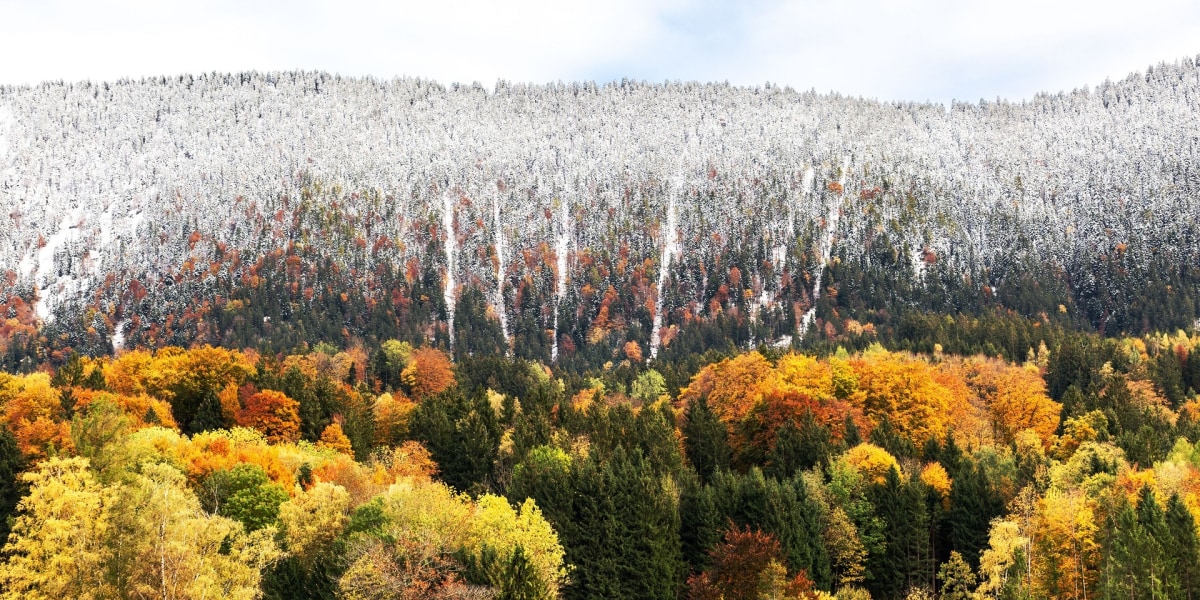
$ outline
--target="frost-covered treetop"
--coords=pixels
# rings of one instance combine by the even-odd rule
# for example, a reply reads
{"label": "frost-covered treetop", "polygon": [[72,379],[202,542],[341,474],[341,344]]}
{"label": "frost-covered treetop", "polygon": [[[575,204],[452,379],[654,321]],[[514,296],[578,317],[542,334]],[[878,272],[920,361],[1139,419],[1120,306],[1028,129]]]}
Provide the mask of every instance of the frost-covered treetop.
{"label": "frost-covered treetop", "polygon": [[[482,256],[504,245],[508,257],[544,243],[561,255],[624,240],[636,258],[671,267],[671,254],[701,257],[732,244],[763,245],[778,264],[796,255],[790,248],[801,233],[828,232],[828,249],[816,242],[817,260],[862,253],[858,242],[884,231],[910,255],[931,251],[965,273],[987,270],[996,285],[1026,255],[1072,270],[1121,244],[1131,257],[1177,253],[1179,262],[1197,258],[1189,216],[1200,214],[1200,68],[1190,59],[1095,87],[1016,103],[952,104],[889,103],[773,87],[744,88],[713,84],[630,82],[446,87],[427,80],[347,78],[320,73],[253,73],[0,88],[0,271],[39,291],[39,313],[48,316],[56,302],[83,293],[108,272],[133,271],[150,278],[174,271],[189,255],[188,237],[194,230],[243,250],[263,250],[272,231],[294,241],[304,236],[280,211],[294,210],[304,188],[318,182],[326,191],[309,199],[335,211],[370,242],[384,235],[395,242],[390,259],[436,261],[454,282],[497,268]],[[430,254],[427,224],[453,232],[453,242]],[[573,260],[559,267],[563,285],[572,279]]]}

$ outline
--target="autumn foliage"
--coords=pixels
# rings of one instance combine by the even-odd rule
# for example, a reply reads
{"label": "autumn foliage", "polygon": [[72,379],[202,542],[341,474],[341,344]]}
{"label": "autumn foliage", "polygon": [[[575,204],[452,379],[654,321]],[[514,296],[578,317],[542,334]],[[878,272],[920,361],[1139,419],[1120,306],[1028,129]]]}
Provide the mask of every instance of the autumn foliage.
{"label": "autumn foliage", "polygon": [[440,392],[454,385],[454,374],[448,355],[436,349],[426,347],[414,351],[411,361],[401,374],[401,378],[411,391],[413,397],[419,401],[427,397]]}
{"label": "autumn foliage", "polygon": [[263,433],[270,442],[293,442],[299,440],[300,430],[299,403],[280,392],[272,390],[264,390],[253,393],[244,401],[238,421],[238,425],[255,429]]}

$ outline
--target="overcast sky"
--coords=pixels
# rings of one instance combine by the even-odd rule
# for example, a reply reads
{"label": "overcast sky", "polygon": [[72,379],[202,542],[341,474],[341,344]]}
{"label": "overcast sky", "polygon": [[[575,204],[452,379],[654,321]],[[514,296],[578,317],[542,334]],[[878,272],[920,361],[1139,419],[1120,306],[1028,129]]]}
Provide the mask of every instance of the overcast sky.
{"label": "overcast sky", "polygon": [[801,0],[791,1],[571,0],[369,2],[360,0],[214,1],[167,2],[146,0],[102,1],[0,0],[0,84],[31,84],[46,80],[103,80],[164,74],[304,69],[387,78],[404,75],[432,78],[444,83],[480,81],[490,88],[499,79],[537,82],[583,80],[606,82],[620,79],[726,81],[743,85],[774,84],[889,100],[1024,99],[1039,91],[1057,92],[1120,78],[1159,62],[1200,54],[1200,2],[1193,0],[1086,1],[1018,0]]}

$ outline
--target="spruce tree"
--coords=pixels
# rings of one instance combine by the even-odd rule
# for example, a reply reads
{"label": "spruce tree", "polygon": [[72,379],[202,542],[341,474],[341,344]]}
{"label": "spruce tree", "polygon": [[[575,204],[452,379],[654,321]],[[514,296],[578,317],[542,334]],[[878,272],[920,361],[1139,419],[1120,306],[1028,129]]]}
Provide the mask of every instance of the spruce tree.
{"label": "spruce tree", "polygon": [[731,456],[728,441],[728,433],[724,425],[711,410],[708,406],[706,397],[701,396],[688,407],[685,417],[686,422],[683,428],[684,446],[687,458],[703,482],[710,482],[717,471],[728,468]]}
{"label": "spruce tree", "polygon": [[826,466],[832,451],[831,436],[828,428],[816,422],[811,411],[807,411],[799,424],[791,418],[777,430],[774,444],[769,453],[767,467],[770,474],[781,479],[793,476],[796,472],[809,469],[817,465]]}
{"label": "spruce tree", "polygon": [[26,462],[15,437],[6,425],[0,424],[0,547],[2,547],[10,531],[9,519],[15,515],[17,506],[26,489],[25,483],[21,481],[19,475],[27,467]]}
{"label": "spruce tree", "polygon": [[1195,522],[1189,510],[1177,494],[1173,494],[1168,502],[1165,518],[1169,535],[1163,540],[1169,558],[1173,561],[1175,578],[1177,583],[1176,591],[1177,597],[1189,600],[1200,598],[1200,541],[1197,537]]}
{"label": "spruce tree", "polygon": [[884,521],[887,533],[883,552],[868,557],[868,568],[874,579],[868,582],[868,588],[874,598],[900,598],[911,588],[927,586],[933,579],[933,563],[929,548],[928,517],[925,511],[923,486],[917,478],[905,483],[901,481],[899,472],[894,468],[888,472],[883,483],[872,484],[868,489],[868,498],[875,507],[877,515]]}
{"label": "spruce tree", "polygon": [[949,497],[950,507],[946,517],[950,548],[959,552],[972,568],[977,568],[981,551],[988,546],[989,533],[992,520],[1004,512],[1004,503],[1002,498],[993,491],[984,466],[968,460],[954,473]]}

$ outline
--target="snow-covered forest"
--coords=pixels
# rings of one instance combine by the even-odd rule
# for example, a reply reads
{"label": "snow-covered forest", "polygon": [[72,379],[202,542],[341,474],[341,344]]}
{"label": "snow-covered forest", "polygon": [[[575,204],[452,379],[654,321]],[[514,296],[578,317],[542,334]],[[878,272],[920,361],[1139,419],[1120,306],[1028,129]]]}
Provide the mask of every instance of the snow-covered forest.
{"label": "snow-covered forest", "polygon": [[[1060,314],[1106,333],[1192,325],[1200,289],[1200,68],[1189,59],[1087,89],[1015,103],[889,103],[773,87],[740,88],[716,84],[630,82],[446,87],[430,81],[342,78],[321,73],[254,73],[0,88],[0,272],[7,319],[85,330],[104,344],[171,342],[168,334],[220,344],[236,328],[276,327],[319,302],[343,304],[345,337],[373,325],[354,319],[386,306],[388,326],[455,348],[465,307],[484,316],[509,350],[551,360],[588,344],[636,341],[653,357],[689,323],[733,316],[746,333],[739,345],[796,343],[872,324],[905,307],[949,313],[971,312],[986,301],[1031,317]],[[273,273],[282,279],[266,292],[278,306],[250,316],[239,299]]]}

